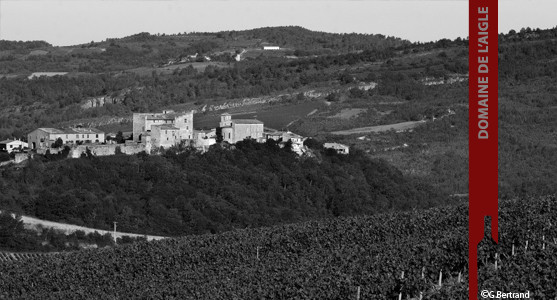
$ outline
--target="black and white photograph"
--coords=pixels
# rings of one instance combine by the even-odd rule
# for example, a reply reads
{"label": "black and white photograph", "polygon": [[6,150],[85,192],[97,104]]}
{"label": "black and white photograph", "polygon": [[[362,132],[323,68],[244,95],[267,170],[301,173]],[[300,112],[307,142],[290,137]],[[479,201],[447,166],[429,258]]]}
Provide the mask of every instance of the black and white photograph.
{"label": "black and white photograph", "polygon": [[[490,35],[477,40],[469,0],[208,0],[0,0],[0,299],[337,299],[364,300],[557,299],[557,6],[557,0],[484,0],[496,6],[496,14],[480,8],[479,32],[492,26]],[[492,186],[497,198],[470,192],[474,175],[485,171],[477,163],[472,171],[471,134],[476,126],[497,145],[498,158]],[[485,236],[477,248],[477,273],[469,258],[469,215],[471,203],[498,202],[497,220],[485,217]],[[489,41],[491,63],[498,62],[492,70],[488,127],[488,100],[468,91],[487,91],[487,79],[475,60],[471,49],[486,49]],[[471,118],[480,103],[480,123]]]}

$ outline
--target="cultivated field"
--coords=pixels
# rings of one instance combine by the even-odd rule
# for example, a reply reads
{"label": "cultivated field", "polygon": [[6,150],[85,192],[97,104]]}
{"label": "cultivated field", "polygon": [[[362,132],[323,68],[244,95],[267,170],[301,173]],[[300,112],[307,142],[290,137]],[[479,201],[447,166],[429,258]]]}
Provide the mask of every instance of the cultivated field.
{"label": "cultivated field", "polygon": [[[239,230],[215,235],[190,236],[153,242],[143,242],[111,248],[74,252],[63,255],[50,255],[31,260],[0,261],[0,280],[3,284],[0,298],[35,299],[115,298],[122,299],[154,298],[159,299],[426,299],[468,299],[468,275],[467,204],[407,212],[332,219],[256,229]],[[479,289],[529,291],[533,299],[555,299],[556,244],[555,239],[555,196],[500,201],[500,241],[498,245],[485,240],[478,245]]]}
{"label": "cultivated field", "polygon": [[[319,101],[308,101],[297,104],[285,105],[258,106],[260,107],[254,111],[254,106],[250,106],[245,108],[246,111],[229,112],[233,115],[233,119],[257,119],[265,123],[265,127],[277,129],[283,129],[293,122],[306,116],[313,111],[318,110],[324,105]],[[225,111],[217,111],[219,112],[208,114],[194,114],[194,123],[196,128],[213,128],[217,126],[220,120],[220,114]]]}
{"label": "cultivated field", "polygon": [[422,120],[423,121],[411,121],[398,123],[394,124],[366,127],[356,128],[348,130],[334,131],[330,134],[341,135],[361,134],[370,133],[384,132],[389,130],[402,131],[412,129],[426,122]]}

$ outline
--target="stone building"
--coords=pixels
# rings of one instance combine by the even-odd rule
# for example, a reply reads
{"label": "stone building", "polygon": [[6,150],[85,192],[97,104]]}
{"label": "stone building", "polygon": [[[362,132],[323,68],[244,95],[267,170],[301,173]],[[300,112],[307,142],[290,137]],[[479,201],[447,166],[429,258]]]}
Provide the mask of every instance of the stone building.
{"label": "stone building", "polygon": [[199,150],[203,152],[206,152],[209,148],[211,146],[215,144],[216,144],[216,129],[212,129],[210,130],[195,130],[194,133],[195,139],[194,146]]}
{"label": "stone building", "polygon": [[164,148],[168,148],[175,145],[179,144],[181,142],[180,133],[180,129],[171,125],[166,124],[164,125],[155,125],[151,127],[151,143],[153,147],[158,148],[162,147]]}
{"label": "stone building", "polygon": [[239,141],[246,139],[254,139],[260,142],[264,142],[265,139],[264,134],[264,129],[263,122],[253,119],[237,119],[233,120],[230,114],[225,113],[221,115],[221,120],[219,126],[221,130],[223,141],[233,144]]}
{"label": "stone building", "polygon": [[28,134],[28,141],[29,149],[35,149],[33,150],[50,148],[55,141],[59,138],[62,139],[63,144],[68,145],[80,144],[105,143],[105,133],[102,131],[95,128],[67,128],[63,129],[51,128],[39,128]]}
{"label": "stone building", "polygon": [[184,140],[191,140],[194,138],[193,133],[193,111],[178,113],[171,110],[166,110],[161,113],[133,113],[133,141],[139,143],[149,143],[155,148],[167,148],[177,144]]}

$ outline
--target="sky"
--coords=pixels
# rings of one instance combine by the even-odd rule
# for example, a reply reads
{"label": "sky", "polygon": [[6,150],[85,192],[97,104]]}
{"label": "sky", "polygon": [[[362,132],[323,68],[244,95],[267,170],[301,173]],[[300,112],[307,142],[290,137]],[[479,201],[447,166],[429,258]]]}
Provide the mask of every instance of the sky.
{"label": "sky", "polygon": [[[468,34],[468,1],[462,0],[299,0],[211,0],[207,1],[189,0],[0,0],[0,39],[13,40],[44,40],[56,46],[73,45],[127,36],[141,32],[170,34],[196,31],[211,32],[226,30],[237,30],[273,26],[297,25],[311,30],[340,33],[369,33],[400,37],[412,41],[433,41],[445,38],[465,38]],[[524,27],[547,29],[557,26],[557,0],[499,0],[499,31],[505,33],[512,29],[519,30]]]}

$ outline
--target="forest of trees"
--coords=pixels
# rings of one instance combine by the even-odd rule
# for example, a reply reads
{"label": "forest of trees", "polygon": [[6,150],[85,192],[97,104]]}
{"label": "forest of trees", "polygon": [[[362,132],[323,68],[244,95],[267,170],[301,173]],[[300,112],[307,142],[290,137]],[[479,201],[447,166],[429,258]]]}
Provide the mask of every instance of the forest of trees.
{"label": "forest of trees", "polygon": [[46,219],[108,229],[115,220],[122,231],[163,235],[179,235],[226,231],[234,228],[255,227],[313,219],[432,207],[449,201],[425,181],[406,176],[383,161],[370,159],[355,150],[347,156],[317,151],[317,158],[299,158],[287,148],[282,149],[273,141],[262,144],[251,141],[237,143],[234,150],[216,146],[204,155],[191,150],[171,149],[159,156],[144,155],[100,157],[47,161],[44,157],[31,160],[23,169],[2,169],[0,181],[0,207]]}

